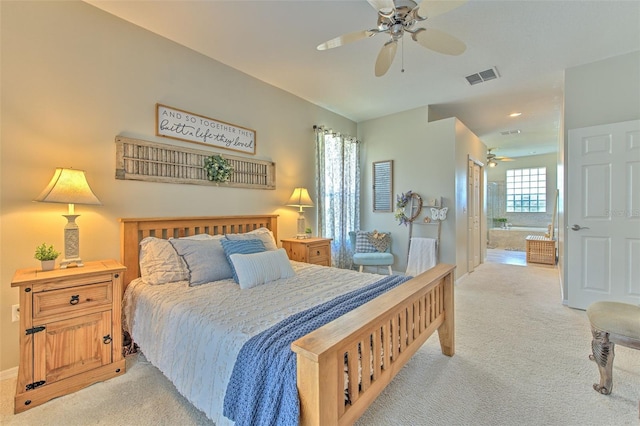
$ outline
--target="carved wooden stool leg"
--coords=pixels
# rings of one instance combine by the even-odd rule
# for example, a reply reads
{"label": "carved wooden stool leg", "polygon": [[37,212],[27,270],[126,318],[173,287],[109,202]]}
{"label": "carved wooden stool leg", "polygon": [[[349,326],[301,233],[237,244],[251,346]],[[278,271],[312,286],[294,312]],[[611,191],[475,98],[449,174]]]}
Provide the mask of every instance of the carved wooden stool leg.
{"label": "carved wooden stool leg", "polygon": [[593,337],[592,344],[592,355],[588,356],[593,361],[595,361],[598,367],[600,375],[600,382],[593,385],[594,389],[602,394],[607,395],[611,394],[613,380],[612,373],[615,343],[609,341],[609,335],[607,332],[598,330],[592,327],[592,333]]}

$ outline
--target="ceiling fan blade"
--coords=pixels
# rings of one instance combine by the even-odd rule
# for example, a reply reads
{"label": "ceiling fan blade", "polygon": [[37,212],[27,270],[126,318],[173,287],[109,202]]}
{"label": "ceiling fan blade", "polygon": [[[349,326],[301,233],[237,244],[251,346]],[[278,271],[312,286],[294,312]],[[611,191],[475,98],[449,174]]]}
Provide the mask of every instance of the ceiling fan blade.
{"label": "ceiling fan blade", "polygon": [[367,30],[358,31],[346,34],[340,36],[325,42],[317,46],[317,50],[325,50],[342,46],[346,44],[360,40],[366,38],[374,36],[378,32]]}
{"label": "ceiling fan blade", "polygon": [[383,76],[387,72],[391,65],[395,56],[397,48],[397,42],[393,40],[390,40],[382,47],[378,55],[375,65],[375,73],[376,77]]}
{"label": "ceiling fan blade", "polygon": [[515,161],[515,159],[508,157],[495,157],[495,160],[500,161],[508,162],[513,161]]}
{"label": "ceiling fan blade", "polygon": [[447,33],[436,29],[430,28],[428,29],[421,29],[412,34],[412,38],[417,42],[424,47],[435,51],[439,53],[450,55],[461,55],[466,49],[466,44],[455,37]]}
{"label": "ceiling fan blade", "polygon": [[384,15],[388,15],[389,14],[395,9],[395,5],[393,1],[394,0],[367,0],[370,5],[376,10],[383,13]]}
{"label": "ceiling fan blade", "polygon": [[466,3],[469,0],[452,0],[448,1],[434,0],[424,0],[420,3],[418,11],[418,15],[423,18],[433,18],[437,16],[459,7]]}

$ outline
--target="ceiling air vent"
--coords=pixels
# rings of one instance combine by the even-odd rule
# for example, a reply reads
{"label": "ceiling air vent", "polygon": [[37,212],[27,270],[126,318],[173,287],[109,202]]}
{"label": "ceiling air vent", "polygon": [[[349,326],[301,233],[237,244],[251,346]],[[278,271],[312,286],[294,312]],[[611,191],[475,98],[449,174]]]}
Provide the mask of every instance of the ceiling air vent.
{"label": "ceiling air vent", "polygon": [[473,74],[465,77],[469,84],[472,85],[478,84],[487,81],[491,80],[496,79],[500,76],[496,67]]}
{"label": "ceiling air vent", "polygon": [[516,134],[520,134],[521,132],[521,130],[517,129],[519,130],[512,130],[504,131],[500,132],[501,135],[506,136]]}

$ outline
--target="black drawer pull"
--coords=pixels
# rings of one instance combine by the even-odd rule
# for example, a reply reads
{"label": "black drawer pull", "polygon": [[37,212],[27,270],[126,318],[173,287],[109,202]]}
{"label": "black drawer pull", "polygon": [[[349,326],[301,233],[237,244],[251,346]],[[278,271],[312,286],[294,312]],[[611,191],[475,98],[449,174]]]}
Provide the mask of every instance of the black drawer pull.
{"label": "black drawer pull", "polygon": [[79,295],[72,295],[69,303],[72,305],[74,305],[78,304],[80,300],[79,299]]}
{"label": "black drawer pull", "polygon": [[103,336],[103,342],[104,344],[108,344],[111,343],[112,339],[110,335],[107,335]]}

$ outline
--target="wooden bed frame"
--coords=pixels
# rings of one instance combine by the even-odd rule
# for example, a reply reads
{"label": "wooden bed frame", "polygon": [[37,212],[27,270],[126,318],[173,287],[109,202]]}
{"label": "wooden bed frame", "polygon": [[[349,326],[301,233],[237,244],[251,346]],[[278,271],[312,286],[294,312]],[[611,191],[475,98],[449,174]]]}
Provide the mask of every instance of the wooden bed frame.
{"label": "wooden bed frame", "polygon": [[[442,353],[452,357],[455,352],[453,265],[439,264],[437,266],[320,328],[293,342],[292,349],[297,355],[297,379],[301,408],[300,425],[346,425],[354,423],[420,347],[437,330]],[[127,268],[124,280],[124,288],[139,275],[139,242],[148,235],[166,239],[205,233],[212,234],[243,233],[262,227],[270,228],[277,240],[277,215],[121,219],[121,261]],[[348,366],[348,390],[350,403],[344,403],[345,358]],[[359,365],[370,366],[372,374],[359,376]],[[372,354],[381,353],[380,362],[372,362]]]}

